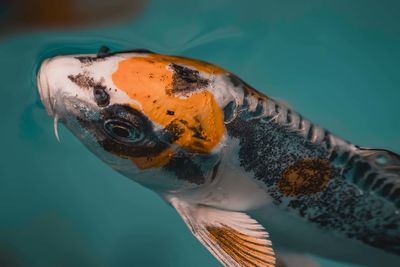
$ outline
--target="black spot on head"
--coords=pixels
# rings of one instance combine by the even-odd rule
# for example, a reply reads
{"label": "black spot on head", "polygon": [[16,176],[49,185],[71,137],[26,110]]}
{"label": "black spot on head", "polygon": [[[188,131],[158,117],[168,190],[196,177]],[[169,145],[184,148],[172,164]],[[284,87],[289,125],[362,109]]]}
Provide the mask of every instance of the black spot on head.
{"label": "black spot on head", "polygon": [[174,115],[174,111],[168,110],[167,110],[166,114],[169,115]]}
{"label": "black spot on head", "polygon": [[191,183],[199,185],[205,183],[205,178],[203,172],[199,166],[193,160],[191,155],[183,152],[179,152],[173,156],[169,162],[163,167],[167,171],[174,172],[178,179],[187,181]]}
{"label": "black spot on head", "polygon": [[98,106],[103,107],[105,107],[109,105],[110,101],[110,97],[108,93],[106,92],[106,88],[102,86],[95,86],[93,90],[94,97],[96,102]]}
{"label": "black spot on head", "polygon": [[174,70],[172,88],[166,92],[170,95],[176,94],[186,96],[196,91],[203,89],[209,85],[209,81],[201,77],[200,76],[198,71],[179,65],[175,64],[170,64],[170,67]]}
{"label": "black spot on head", "polygon": [[171,144],[180,138],[185,131],[185,125],[181,122],[179,120],[175,119],[169,124],[165,127],[163,131],[162,138],[163,141]]}
{"label": "black spot on head", "polygon": [[97,84],[92,77],[88,76],[85,74],[80,73],[76,75],[69,75],[68,78],[69,79],[74,83],[80,87],[83,88],[87,89],[95,87]]}

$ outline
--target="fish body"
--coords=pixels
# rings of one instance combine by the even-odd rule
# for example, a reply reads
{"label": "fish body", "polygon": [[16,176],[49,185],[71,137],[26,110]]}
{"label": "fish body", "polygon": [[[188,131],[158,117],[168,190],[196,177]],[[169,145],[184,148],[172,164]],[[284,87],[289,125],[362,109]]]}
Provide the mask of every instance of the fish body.
{"label": "fish body", "polygon": [[361,148],[336,136],[311,122],[286,106],[254,89],[232,73],[212,64],[187,58],[156,54],[141,50],[113,53],[103,49],[96,55],[75,55],[61,56],[45,60],[38,73],[39,93],[49,115],[62,122],[94,153],[115,170],[153,190],[174,207],[199,241],[225,266],[274,266],[279,263],[275,256],[281,256],[285,265],[292,266],[285,258],[284,254],[314,254],[333,259],[370,266],[395,266],[400,264],[400,156],[387,150]]}

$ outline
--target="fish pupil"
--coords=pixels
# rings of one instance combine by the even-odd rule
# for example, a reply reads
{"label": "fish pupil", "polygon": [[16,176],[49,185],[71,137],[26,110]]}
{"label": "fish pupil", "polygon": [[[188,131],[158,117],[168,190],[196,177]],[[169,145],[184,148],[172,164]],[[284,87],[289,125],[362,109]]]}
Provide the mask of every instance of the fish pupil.
{"label": "fish pupil", "polygon": [[110,121],[106,121],[104,127],[107,133],[113,138],[119,140],[117,141],[126,142],[137,142],[143,139],[144,135],[144,133],[138,129],[128,122],[121,121],[115,120],[108,120]]}
{"label": "fish pupil", "polygon": [[119,126],[116,126],[112,128],[113,133],[118,136],[126,138],[130,136],[130,134],[128,130]]}

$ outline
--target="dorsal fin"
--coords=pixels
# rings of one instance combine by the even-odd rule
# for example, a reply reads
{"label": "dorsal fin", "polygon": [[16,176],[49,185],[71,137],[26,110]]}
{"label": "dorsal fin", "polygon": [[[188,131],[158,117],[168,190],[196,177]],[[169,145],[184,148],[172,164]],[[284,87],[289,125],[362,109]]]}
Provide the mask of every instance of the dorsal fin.
{"label": "dorsal fin", "polygon": [[386,170],[390,170],[395,171],[399,176],[400,174],[400,155],[388,150],[382,149],[376,149],[364,148],[360,147],[360,152],[371,164],[375,165],[375,167],[379,168],[383,168]]}
{"label": "dorsal fin", "polygon": [[400,155],[384,149],[372,149],[359,147],[355,157],[354,156],[349,164],[351,167],[347,168],[347,173],[351,173],[354,183],[361,187],[364,190],[373,192],[393,203],[396,207],[400,208]]}

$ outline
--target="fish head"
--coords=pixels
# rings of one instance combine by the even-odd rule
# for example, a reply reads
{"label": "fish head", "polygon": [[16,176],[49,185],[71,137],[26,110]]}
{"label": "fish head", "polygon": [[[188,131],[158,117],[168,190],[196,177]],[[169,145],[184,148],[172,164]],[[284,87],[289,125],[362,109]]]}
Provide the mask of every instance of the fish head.
{"label": "fish head", "polygon": [[226,72],[217,66],[200,61],[180,57],[168,56],[140,51],[102,55],[70,55],[58,56],[44,60],[37,75],[38,88],[41,100],[50,116],[64,124],[86,147],[111,167],[124,175],[152,189],[172,191],[196,188],[211,183],[215,175],[220,161],[226,135],[224,122],[223,105],[227,102],[225,93],[215,87],[222,85],[216,79],[224,76]]}

